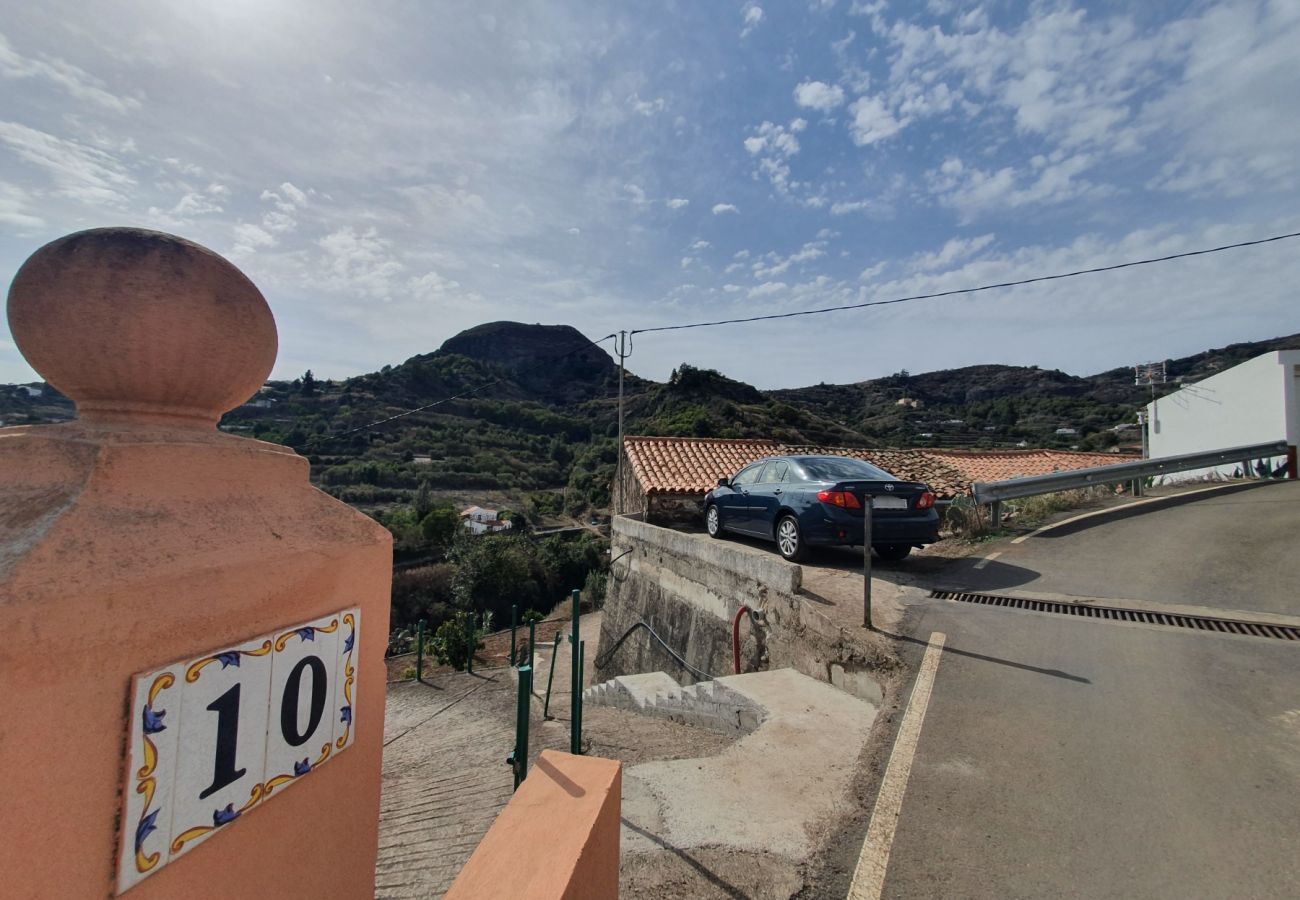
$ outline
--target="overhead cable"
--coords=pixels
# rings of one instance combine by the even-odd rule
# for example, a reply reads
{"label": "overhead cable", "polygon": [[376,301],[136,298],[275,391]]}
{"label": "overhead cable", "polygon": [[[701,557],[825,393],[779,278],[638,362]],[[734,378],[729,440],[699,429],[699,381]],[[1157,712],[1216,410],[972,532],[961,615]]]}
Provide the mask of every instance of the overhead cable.
{"label": "overhead cable", "polygon": [[630,330],[629,335],[680,330],[799,317],[940,298],[1063,279],[1204,255],[1300,237],[1300,231],[1258,239],[1197,250],[1054,274],[938,292],[806,310],[676,325],[661,326]]}

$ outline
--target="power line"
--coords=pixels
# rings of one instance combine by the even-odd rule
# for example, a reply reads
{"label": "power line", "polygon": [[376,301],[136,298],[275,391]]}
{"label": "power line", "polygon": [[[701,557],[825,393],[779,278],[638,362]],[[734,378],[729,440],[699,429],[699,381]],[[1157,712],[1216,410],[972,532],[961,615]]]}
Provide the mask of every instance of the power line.
{"label": "power line", "polygon": [[637,329],[630,331],[631,335],[783,319],[947,297],[1068,278],[1204,255],[1300,237],[1300,231],[1203,249],[1048,275],[939,292],[807,310],[730,319]]}
{"label": "power line", "polygon": [[[447,403],[467,398],[479,392],[500,384],[511,379],[537,371],[559,360],[588,349],[588,346],[584,345],[554,356],[546,357],[536,365],[525,369],[515,371],[492,381],[453,396],[446,397],[420,407],[408,410],[371,423],[331,435],[325,437],[329,440],[340,439],[362,431],[381,426],[413,414],[428,410]],[[603,342],[613,338],[617,335],[613,333],[594,341],[583,336],[589,345],[598,347]]]}

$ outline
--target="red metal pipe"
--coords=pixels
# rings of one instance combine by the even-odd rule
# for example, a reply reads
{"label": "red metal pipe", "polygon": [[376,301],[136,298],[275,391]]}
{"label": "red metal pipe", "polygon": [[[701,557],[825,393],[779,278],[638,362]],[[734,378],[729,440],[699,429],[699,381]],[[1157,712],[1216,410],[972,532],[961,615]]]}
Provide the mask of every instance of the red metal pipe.
{"label": "red metal pipe", "polygon": [[733,674],[741,674],[740,655],[740,634],[739,632],[742,616],[751,610],[747,605],[741,605],[733,619],[732,634],[733,664]]}

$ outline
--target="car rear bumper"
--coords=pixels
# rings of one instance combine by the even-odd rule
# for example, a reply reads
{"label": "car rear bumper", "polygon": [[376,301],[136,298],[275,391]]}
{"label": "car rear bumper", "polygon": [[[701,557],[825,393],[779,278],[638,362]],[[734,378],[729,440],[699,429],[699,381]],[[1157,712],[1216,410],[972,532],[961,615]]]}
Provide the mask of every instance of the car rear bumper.
{"label": "car rear bumper", "polygon": [[[939,517],[932,509],[925,515],[873,519],[872,544],[928,545],[938,541]],[[851,520],[847,515],[837,516],[833,519],[828,517],[819,517],[811,522],[803,523],[803,538],[808,545],[861,545],[863,541],[863,523],[861,519]]]}

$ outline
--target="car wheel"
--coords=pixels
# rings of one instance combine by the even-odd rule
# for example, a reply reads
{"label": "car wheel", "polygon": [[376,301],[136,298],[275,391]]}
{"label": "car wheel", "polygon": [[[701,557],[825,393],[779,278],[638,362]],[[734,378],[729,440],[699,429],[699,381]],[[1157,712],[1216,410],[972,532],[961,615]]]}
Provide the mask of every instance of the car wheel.
{"label": "car wheel", "polygon": [[706,528],[709,535],[714,538],[722,538],[722,532],[720,518],[720,513],[716,505],[711,505],[707,508],[705,517],[706,521]]}
{"label": "car wheel", "polygon": [[876,555],[883,560],[890,561],[899,561],[907,557],[911,552],[913,546],[905,544],[891,544],[889,545],[873,545],[873,549]]}
{"label": "car wheel", "polygon": [[785,559],[796,562],[805,558],[806,553],[797,521],[792,515],[785,515],[778,520],[775,533],[779,551]]}

